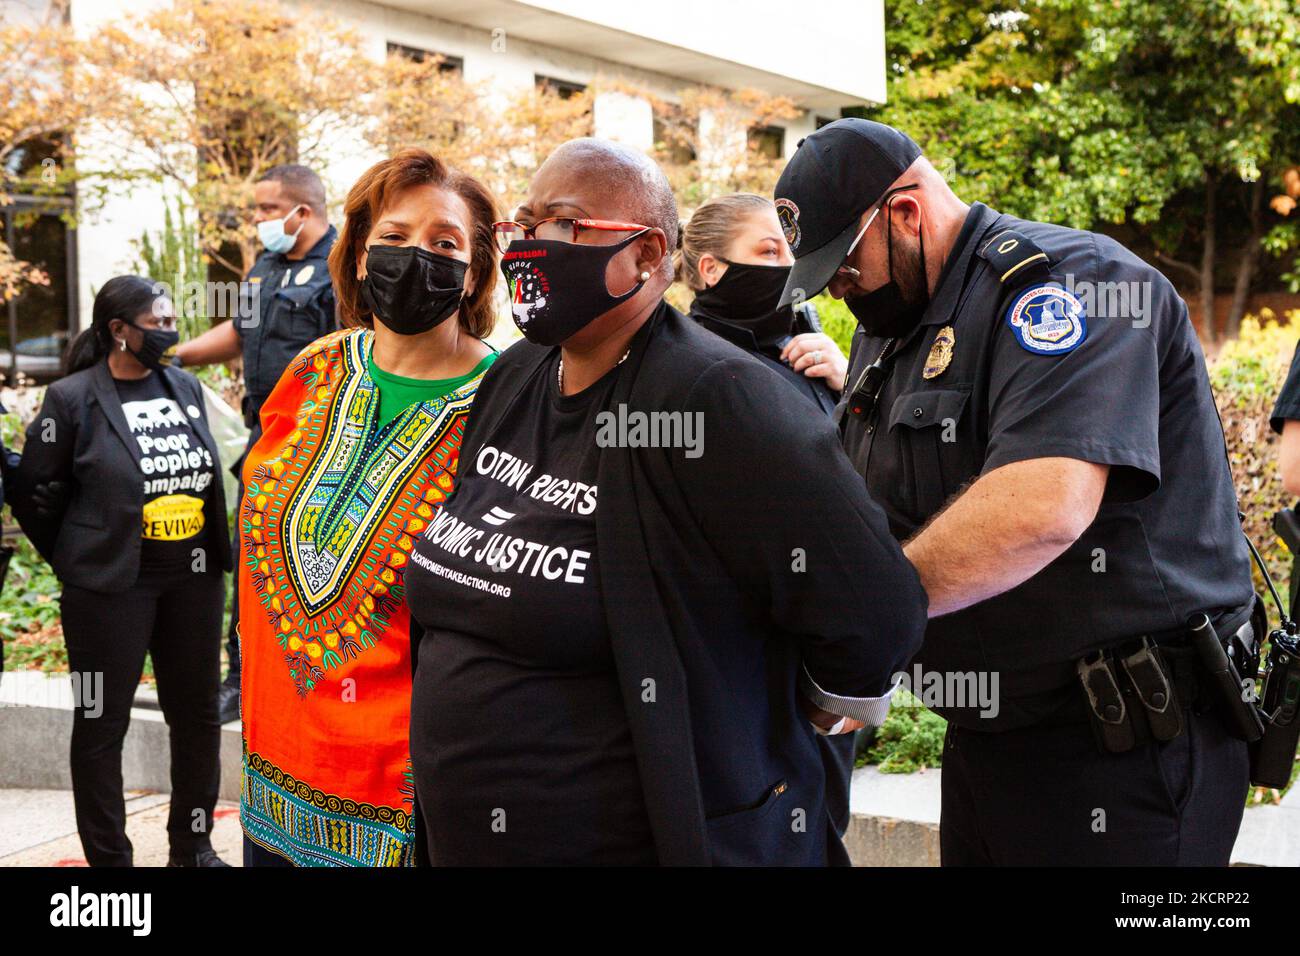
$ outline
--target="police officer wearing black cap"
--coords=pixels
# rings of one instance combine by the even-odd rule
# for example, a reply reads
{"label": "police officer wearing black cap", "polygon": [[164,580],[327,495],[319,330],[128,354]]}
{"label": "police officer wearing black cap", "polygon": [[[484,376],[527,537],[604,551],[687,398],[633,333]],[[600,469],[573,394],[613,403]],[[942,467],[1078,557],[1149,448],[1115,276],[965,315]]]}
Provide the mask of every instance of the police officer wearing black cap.
{"label": "police officer wearing black cap", "polygon": [[[214,364],[242,356],[245,388],[242,411],[250,432],[247,448],[251,449],[261,435],[260,409],[292,359],[310,343],[338,327],[334,294],[327,261],[338,231],[328,223],[324,187],[316,173],[303,165],[287,164],[270,168],[254,185],[254,220],[264,250],[242,282],[241,315],[177,346],[177,355],[186,366]],[[238,594],[233,602],[228,647],[230,667],[221,692],[221,722],[237,719],[239,712]],[[238,481],[243,462],[242,456],[232,469]]]}
{"label": "police officer wearing black cap", "polygon": [[1251,643],[1255,596],[1223,440],[1202,354],[1181,299],[1163,275],[1106,236],[1011,217],[957,197],[911,139],[889,126],[851,118],[830,124],[801,142],[776,186],[776,204],[796,261],[783,298],[794,302],[829,288],[858,318],[844,396],[837,410],[845,449],[880,502],[930,596],[930,619],[923,647],[906,675],[910,689],[950,721],[943,755],[941,843],[943,864],[1226,864],[1239,827],[1248,783],[1247,745],[1231,733],[1230,708],[1210,687],[1188,629],[1203,612],[1211,624],[1196,633],[1240,656]]}

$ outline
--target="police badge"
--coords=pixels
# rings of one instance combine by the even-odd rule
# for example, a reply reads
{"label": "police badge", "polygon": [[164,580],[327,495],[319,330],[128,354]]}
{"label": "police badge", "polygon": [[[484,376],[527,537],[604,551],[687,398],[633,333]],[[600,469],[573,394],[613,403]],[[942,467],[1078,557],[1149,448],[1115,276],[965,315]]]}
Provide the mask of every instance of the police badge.
{"label": "police badge", "polygon": [[955,344],[955,335],[952,326],[945,326],[938,331],[927,358],[923,371],[923,378],[927,380],[935,378],[944,372],[950,364],[953,357]]}

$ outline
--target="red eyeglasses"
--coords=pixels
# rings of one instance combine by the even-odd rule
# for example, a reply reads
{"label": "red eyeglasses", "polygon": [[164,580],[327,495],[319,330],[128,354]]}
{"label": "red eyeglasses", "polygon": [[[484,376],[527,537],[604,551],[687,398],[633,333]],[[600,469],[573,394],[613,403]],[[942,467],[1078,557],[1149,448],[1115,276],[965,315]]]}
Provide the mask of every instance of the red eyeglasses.
{"label": "red eyeglasses", "polygon": [[579,243],[581,234],[589,230],[604,231],[647,231],[650,227],[635,223],[568,217],[551,217],[537,222],[530,226],[511,220],[497,222],[492,225],[497,245],[501,252],[505,252],[512,241],[534,239],[572,243]]}

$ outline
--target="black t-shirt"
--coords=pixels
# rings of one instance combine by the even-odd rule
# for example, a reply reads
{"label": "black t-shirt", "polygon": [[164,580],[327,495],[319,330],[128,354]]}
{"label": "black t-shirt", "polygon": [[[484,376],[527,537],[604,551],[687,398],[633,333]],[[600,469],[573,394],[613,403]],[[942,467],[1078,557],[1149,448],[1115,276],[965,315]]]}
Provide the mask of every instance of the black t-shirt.
{"label": "black t-shirt", "polygon": [[656,859],[603,608],[596,554],[597,416],[608,404],[619,367],[577,395],[560,396],[556,379],[558,354],[525,385],[473,461],[459,462],[456,489],[416,544],[406,576],[408,607],[426,631],[419,647],[412,712],[411,747],[433,862],[439,865],[510,864],[645,864]]}
{"label": "black t-shirt", "polygon": [[212,482],[217,479],[215,462],[193,428],[202,411],[191,403],[182,407],[166,388],[159,374],[152,372],[139,380],[114,379],[124,415],[133,436],[143,478],[144,503],[142,518],[141,570],[189,568],[194,560],[193,550],[205,533],[205,508],[211,493]]}

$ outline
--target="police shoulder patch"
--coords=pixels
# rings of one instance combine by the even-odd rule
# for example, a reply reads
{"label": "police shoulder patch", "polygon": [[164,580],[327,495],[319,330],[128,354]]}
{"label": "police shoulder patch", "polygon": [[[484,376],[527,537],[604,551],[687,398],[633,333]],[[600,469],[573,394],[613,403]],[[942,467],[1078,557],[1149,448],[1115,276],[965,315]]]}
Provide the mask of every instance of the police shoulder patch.
{"label": "police shoulder patch", "polygon": [[798,207],[791,199],[780,197],[775,200],[775,204],[778,220],[788,244],[792,250],[797,250],[801,239],[801,235],[798,223],[800,212]]}
{"label": "police shoulder patch", "polygon": [[1007,309],[1006,321],[1022,347],[1031,353],[1043,355],[1062,355],[1074,350],[1086,339],[1087,331],[1085,310],[1080,300],[1058,283],[1053,282],[1033,286],[1018,294]]}

